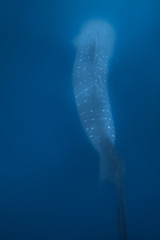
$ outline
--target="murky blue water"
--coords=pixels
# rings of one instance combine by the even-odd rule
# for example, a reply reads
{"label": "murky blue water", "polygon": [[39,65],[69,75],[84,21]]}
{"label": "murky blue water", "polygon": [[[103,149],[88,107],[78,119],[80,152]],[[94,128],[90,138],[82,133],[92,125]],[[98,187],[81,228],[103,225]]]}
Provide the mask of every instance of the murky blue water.
{"label": "murky blue water", "polygon": [[98,190],[98,155],[92,147],[82,129],[77,112],[72,89],[72,72],[75,55],[73,44],[74,38],[83,24],[90,19],[98,18],[108,21],[114,28],[116,35],[116,39],[114,55],[110,63],[109,90],[117,137],[116,146],[123,159],[125,168],[125,186],[126,208],[128,235],[128,240],[160,240],[159,220],[160,216],[160,145],[159,141],[160,129],[160,45],[160,28],[159,5],[158,0],[121,1],[116,0],[108,1],[74,0],[62,1],[11,1],[7,0],[0,3],[0,27],[1,31],[0,46],[0,239],[4,240],[55,239],[53,240],[74,239],[78,240],[85,239],[119,239],[117,224],[117,201],[115,189],[107,183],[106,189],[99,207]]}

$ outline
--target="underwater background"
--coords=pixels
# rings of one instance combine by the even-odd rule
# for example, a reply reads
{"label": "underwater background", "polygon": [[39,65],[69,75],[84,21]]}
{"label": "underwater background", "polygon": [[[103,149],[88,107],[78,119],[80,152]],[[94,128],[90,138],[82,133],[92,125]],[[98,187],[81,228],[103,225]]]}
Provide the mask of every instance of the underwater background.
{"label": "underwater background", "polygon": [[107,21],[113,26],[116,36],[114,54],[110,62],[108,79],[111,104],[116,131],[116,146],[123,159],[125,172],[125,196],[128,240],[160,240],[160,88],[160,4],[158,0],[112,1],[71,0],[53,1],[49,0],[21,1],[1,0],[0,5],[0,28],[1,32],[0,43],[0,240],[54,239],[58,240],[65,239],[88,240],[119,239],[117,223],[117,196],[114,187],[107,183],[101,201],[98,194],[99,184],[98,174],[99,159],[97,154],[89,142],[81,126],[75,103],[72,84],[72,71],[76,53],[73,44],[74,39],[86,21],[97,18]]}

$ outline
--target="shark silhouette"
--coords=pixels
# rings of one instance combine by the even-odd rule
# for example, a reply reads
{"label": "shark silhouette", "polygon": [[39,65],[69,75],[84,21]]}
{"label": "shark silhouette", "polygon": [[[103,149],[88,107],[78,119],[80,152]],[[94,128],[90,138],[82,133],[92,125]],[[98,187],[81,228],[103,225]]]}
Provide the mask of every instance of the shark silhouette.
{"label": "shark silhouette", "polygon": [[108,180],[114,184],[118,191],[119,200],[118,215],[120,234],[122,240],[127,240],[126,230],[123,191],[123,165],[120,157],[115,148],[115,132],[107,88],[107,80],[109,60],[112,54],[114,42],[114,33],[112,27],[106,22],[99,20],[94,20],[89,22],[83,27],[81,32],[75,40],[75,44],[77,52],[76,58],[73,71],[73,83],[74,91],[78,112],[84,129],[90,141],[100,156],[100,164],[99,171],[100,181]]}

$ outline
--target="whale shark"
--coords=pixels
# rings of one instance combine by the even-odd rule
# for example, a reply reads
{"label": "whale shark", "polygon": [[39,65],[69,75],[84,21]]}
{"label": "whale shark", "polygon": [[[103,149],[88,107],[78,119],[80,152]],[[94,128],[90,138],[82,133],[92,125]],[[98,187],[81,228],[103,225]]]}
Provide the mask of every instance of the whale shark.
{"label": "whale shark", "polygon": [[109,61],[113,53],[115,38],[114,30],[110,24],[102,20],[91,20],[83,26],[78,36],[75,38],[74,43],[76,50],[76,57],[73,69],[73,86],[76,104],[82,126],[89,140],[98,153],[99,155],[99,178],[100,182],[107,181],[111,182],[116,187],[118,194],[118,220],[121,240],[127,240],[125,215],[124,192],[123,181],[124,169],[122,160],[115,146],[115,129],[111,109],[108,91],[108,83],[107,83],[109,67]]}

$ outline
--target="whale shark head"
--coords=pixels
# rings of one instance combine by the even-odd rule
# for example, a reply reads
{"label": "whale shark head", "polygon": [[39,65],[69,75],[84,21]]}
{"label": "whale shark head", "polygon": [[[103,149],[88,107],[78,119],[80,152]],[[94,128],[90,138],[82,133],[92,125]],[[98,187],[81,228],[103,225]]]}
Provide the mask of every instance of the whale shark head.
{"label": "whale shark head", "polygon": [[75,38],[74,43],[75,47],[84,49],[85,46],[85,48],[88,46],[93,49],[94,49],[94,45],[95,46],[99,45],[97,46],[101,47],[107,51],[107,55],[110,57],[112,55],[115,38],[115,36],[113,28],[110,24],[102,20],[97,20],[92,20],[85,24],[77,37]]}

